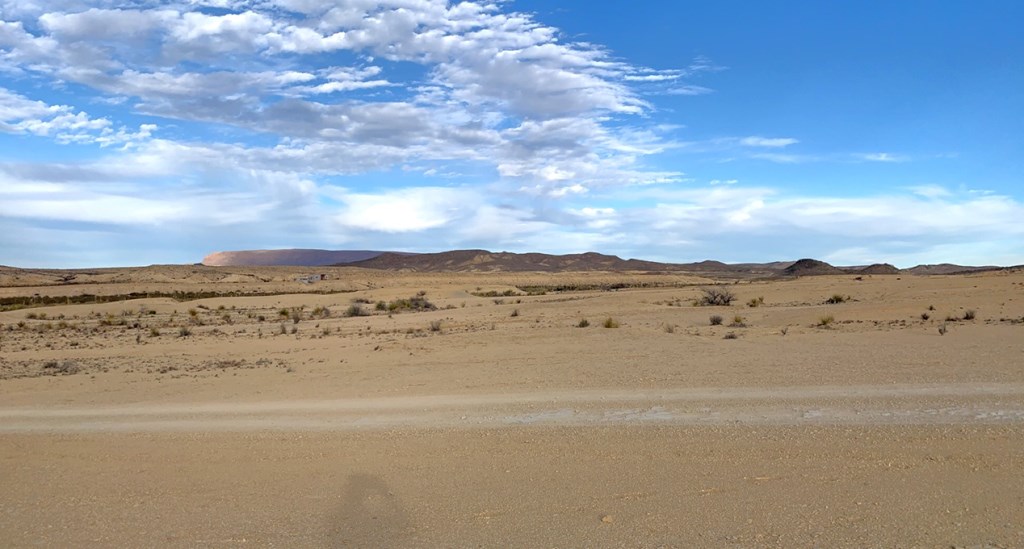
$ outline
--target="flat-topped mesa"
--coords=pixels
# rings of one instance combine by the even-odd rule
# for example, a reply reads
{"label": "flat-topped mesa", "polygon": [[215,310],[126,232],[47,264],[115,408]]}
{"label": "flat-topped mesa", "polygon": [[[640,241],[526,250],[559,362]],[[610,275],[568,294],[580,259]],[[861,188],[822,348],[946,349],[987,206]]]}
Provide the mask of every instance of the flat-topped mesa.
{"label": "flat-topped mesa", "polygon": [[208,266],[322,266],[342,264],[347,264],[376,257],[385,252],[378,251],[356,250],[287,249],[278,250],[256,250],[215,252],[204,257],[202,264]]}

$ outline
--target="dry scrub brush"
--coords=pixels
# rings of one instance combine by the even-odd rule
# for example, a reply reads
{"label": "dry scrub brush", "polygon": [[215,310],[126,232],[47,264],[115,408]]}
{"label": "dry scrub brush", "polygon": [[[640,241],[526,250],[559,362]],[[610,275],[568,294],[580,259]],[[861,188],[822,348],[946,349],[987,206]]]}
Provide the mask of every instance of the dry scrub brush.
{"label": "dry scrub brush", "polygon": [[729,289],[722,287],[710,287],[702,289],[702,296],[697,299],[695,304],[699,306],[729,306],[736,297]]}

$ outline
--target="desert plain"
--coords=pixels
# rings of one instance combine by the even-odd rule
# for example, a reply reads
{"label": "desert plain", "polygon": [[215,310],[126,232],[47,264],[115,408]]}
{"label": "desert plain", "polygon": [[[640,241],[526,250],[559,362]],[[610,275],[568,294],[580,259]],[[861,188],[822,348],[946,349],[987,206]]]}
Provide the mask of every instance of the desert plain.
{"label": "desert plain", "polygon": [[[717,278],[685,273],[414,273],[353,268],[155,266],[85,271],[0,270],[0,546],[20,547],[1024,547],[1024,270],[938,276],[891,275]],[[699,306],[706,288],[730,291],[736,298],[727,306]]]}

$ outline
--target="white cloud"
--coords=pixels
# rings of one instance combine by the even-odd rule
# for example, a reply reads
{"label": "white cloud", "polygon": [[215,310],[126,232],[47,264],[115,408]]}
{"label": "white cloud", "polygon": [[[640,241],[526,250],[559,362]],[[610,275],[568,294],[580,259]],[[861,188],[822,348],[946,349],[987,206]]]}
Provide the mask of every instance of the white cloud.
{"label": "white cloud", "polygon": [[878,153],[871,153],[855,155],[856,157],[865,161],[891,163],[904,162],[910,159],[906,156],[893,154],[884,152]]}
{"label": "white cloud", "polygon": [[363,193],[343,194],[338,197],[345,205],[335,218],[338,223],[348,228],[395,233],[422,231],[442,227],[471,211],[478,200],[474,192],[459,189],[432,187],[418,187],[414,188],[375,194]]}
{"label": "white cloud", "polygon": [[713,92],[714,90],[703,86],[695,85],[682,85],[680,86],[675,86],[668,89],[665,93],[672,95],[694,96],[705,95]]}
{"label": "white cloud", "polygon": [[557,198],[563,197],[572,194],[582,194],[586,193],[590,190],[581,184],[573,184],[568,186],[556,187],[548,192],[549,196]]}
{"label": "white cloud", "polygon": [[749,137],[745,137],[739,140],[739,143],[744,146],[753,147],[780,148],[795,144],[799,142],[797,139],[791,138],[768,138],[757,136],[751,136]]}
{"label": "white cloud", "polygon": [[92,143],[103,147],[113,145],[131,146],[150,137],[157,125],[143,124],[134,132],[123,127],[115,128],[107,118],[93,118],[83,111],[76,112],[72,107],[64,105],[49,105],[41,101],[31,100],[4,88],[0,88],[0,132],[48,137],[52,137],[59,143]]}
{"label": "white cloud", "polygon": [[914,194],[926,198],[932,199],[949,198],[953,197],[953,193],[944,187],[937,185],[920,185],[907,188]]}
{"label": "white cloud", "polygon": [[750,157],[756,159],[764,160],[776,163],[785,164],[798,164],[808,162],[812,162],[818,160],[816,157],[808,155],[779,153],[769,153],[759,153],[751,154]]}

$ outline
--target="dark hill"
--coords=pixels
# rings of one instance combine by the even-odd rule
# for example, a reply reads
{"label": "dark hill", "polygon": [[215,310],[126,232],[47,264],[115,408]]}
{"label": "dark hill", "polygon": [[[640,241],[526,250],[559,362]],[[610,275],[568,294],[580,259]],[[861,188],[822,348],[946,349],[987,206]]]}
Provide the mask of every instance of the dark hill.
{"label": "dark hill", "polygon": [[822,261],[804,258],[797,261],[788,267],[783,269],[782,273],[789,276],[804,276],[825,275],[844,274],[845,271]]}

